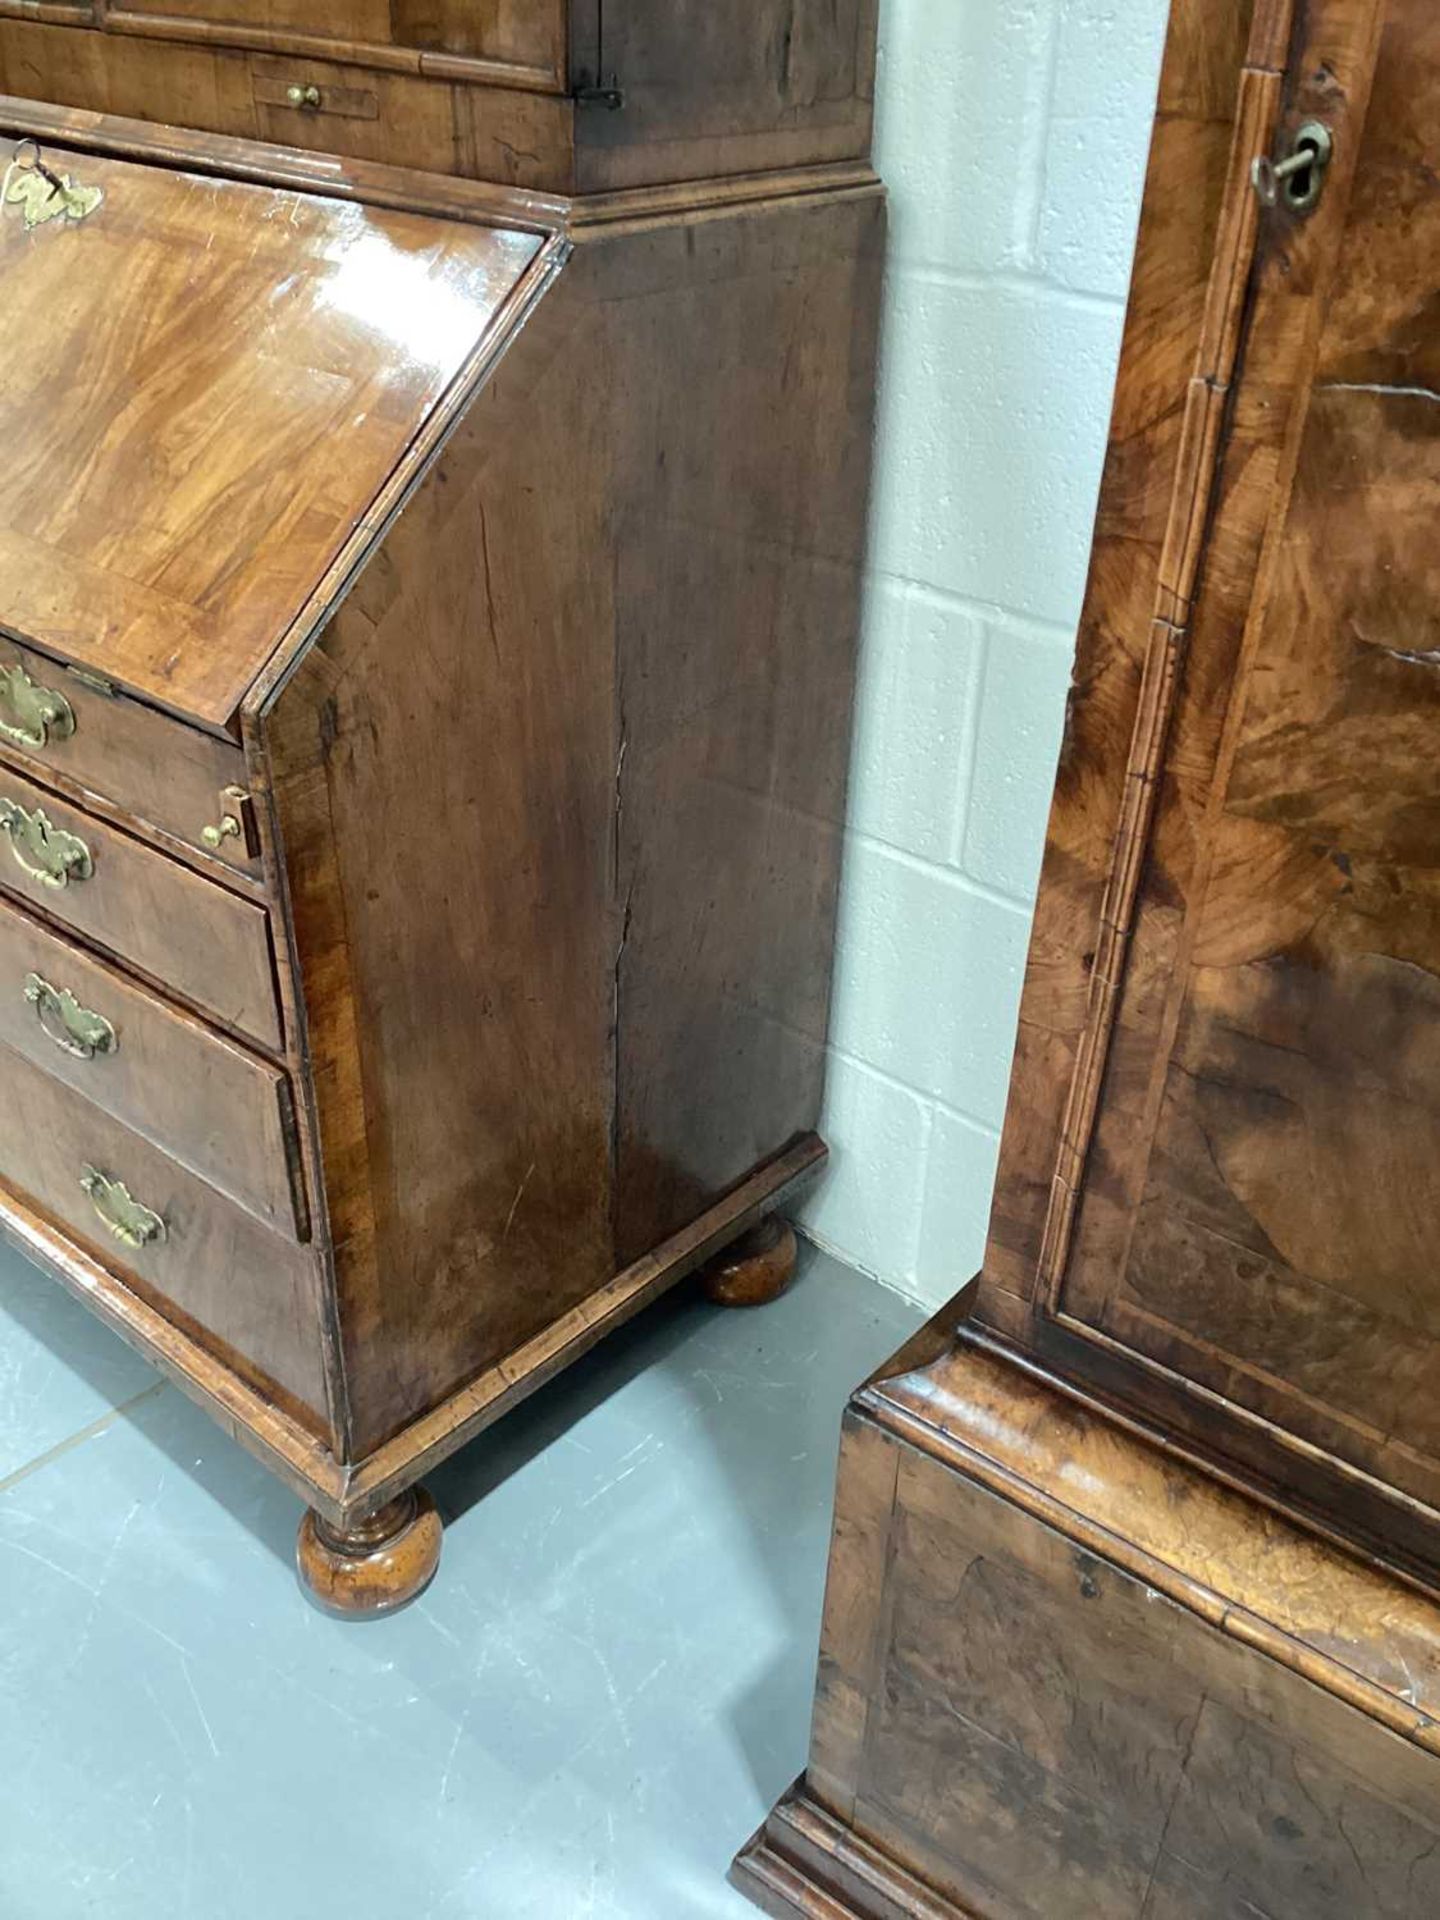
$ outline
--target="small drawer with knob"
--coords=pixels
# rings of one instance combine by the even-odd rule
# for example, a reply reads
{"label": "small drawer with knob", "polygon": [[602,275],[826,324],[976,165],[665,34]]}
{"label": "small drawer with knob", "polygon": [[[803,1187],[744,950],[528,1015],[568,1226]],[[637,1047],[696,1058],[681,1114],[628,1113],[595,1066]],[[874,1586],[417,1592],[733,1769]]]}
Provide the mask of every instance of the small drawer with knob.
{"label": "small drawer with knob", "polygon": [[[269,1228],[173,1157],[41,1066],[0,1043],[0,1209],[8,1203],[39,1216],[133,1291],[214,1346],[250,1377],[275,1385],[292,1405],[323,1422],[326,1406],[316,1264],[311,1250]],[[123,1058],[128,1036],[122,1026],[117,1062]]]}
{"label": "small drawer with knob", "polygon": [[289,1082],[283,1071],[157,995],[23,911],[0,900],[0,1042],[155,1144],[275,1231],[294,1239],[305,1239],[308,1229]]}
{"label": "small drawer with knob", "polygon": [[0,763],[0,893],[73,930],[238,1033],[278,1051],[282,1041],[268,914],[264,907],[220,886],[150,845],[93,816]]}
{"label": "small drawer with knob", "polygon": [[241,748],[143,705],[99,677],[65,666],[0,637],[0,772],[7,763],[85,799],[101,801],[185,852],[187,848],[257,881],[261,873],[259,837]]}
{"label": "small drawer with knob", "polygon": [[313,117],[337,117],[342,119],[375,121],[379,113],[379,101],[374,87],[326,78],[321,80],[287,71],[277,63],[277,70],[256,73],[253,83],[254,97],[258,108],[280,108]]}

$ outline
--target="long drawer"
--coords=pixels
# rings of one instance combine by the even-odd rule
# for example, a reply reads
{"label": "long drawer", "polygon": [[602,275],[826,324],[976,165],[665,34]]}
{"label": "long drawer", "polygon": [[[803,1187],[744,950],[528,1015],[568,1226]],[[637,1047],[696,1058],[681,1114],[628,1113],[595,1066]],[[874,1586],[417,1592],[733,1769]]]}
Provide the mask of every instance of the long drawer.
{"label": "long drawer", "polygon": [[307,1232],[288,1080],[283,1072],[131,981],[15,908],[0,902],[0,1040],[157,1145],[276,1230],[298,1240]]}
{"label": "long drawer", "polygon": [[242,873],[258,877],[261,864],[248,847],[237,791],[243,792],[248,777],[241,749],[155,711],[122,694],[107,694],[69,670],[0,636],[0,762],[20,757],[45,773],[53,773]]}
{"label": "long drawer", "polygon": [[261,1044],[279,1048],[281,1036],[267,912],[48,792],[7,766],[0,766],[0,888],[73,928]]}
{"label": "long drawer", "polygon": [[323,1419],[325,1412],[322,1321],[315,1264],[307,1251],[281,1238],[109,1115],[7,1047],[0,1046],[0,1187],[12,1190],[129,1285],[225,1345],[250,1373],[275,1384]]}

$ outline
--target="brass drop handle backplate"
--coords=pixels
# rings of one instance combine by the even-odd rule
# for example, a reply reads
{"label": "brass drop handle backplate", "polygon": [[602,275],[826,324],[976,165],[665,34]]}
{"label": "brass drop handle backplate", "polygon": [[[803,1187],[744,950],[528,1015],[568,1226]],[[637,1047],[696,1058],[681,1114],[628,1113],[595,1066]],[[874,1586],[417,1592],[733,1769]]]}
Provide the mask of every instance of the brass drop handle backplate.
{"label": "brass drop handle backplate", "polygon": [[50,889],[63,889],[73,882],[83,882],[93,877],[94,863],[90,850],[83,840],[52,824],[42,808],[29,811],[17,802],[0,795],[0,830],[9,838],[13,857],[28,876]]}
{"label": "brass drop handle backplate", "polygon": [[124,1183],[87,1164],[81,1170],[80,1185],[90,1199],[96,1213],[114,1238],[134,1252],[164,1242],[168,1236],[166,1224],[162,1217],[133,1198]]}
{"label": "brass drop handle backplate", "polygon": [[23,139],[16,145],[0,184],[0,209],[8,205],[20,206],[27,231],[54,220],[82,221],[92,213],[103,201],[103,189],[81,185],[69,173],[52,169],[43,160],[39,146],[33,139]]}
{"label": "brass drop handle backplate", "polygon": [[25,1000],[35,1007],[38,1021],[46,1036],[65,1053],[85,1061],[114,1054],[119,1046],[115,1027],[101,1015],[83,1007],[74,994],[67,989],[57,989],[33,971],[26,976],[23,990]]}
{"label": "brass drop handle backplate", "polygon": [[1289,153],[1277,161],[1265,156],[1256,157],[1252,166],[1252,184],[1262,204],[1270,209],[1282,204],[1296,214],[1308,213],[1318,204],[1334,149],[1333,139],[1328,127],[1317,121],[1308,121],[1299,127],[1291,140]]}
{"label": "brass drop handle backplate", "polygon": [[36,683],[20,662],[10,664],[0,664],[0,737],[17,746],[33,751],[41,751],[53,741],[62,741],[73,735],[76,728],[75,713],[63,693]]}

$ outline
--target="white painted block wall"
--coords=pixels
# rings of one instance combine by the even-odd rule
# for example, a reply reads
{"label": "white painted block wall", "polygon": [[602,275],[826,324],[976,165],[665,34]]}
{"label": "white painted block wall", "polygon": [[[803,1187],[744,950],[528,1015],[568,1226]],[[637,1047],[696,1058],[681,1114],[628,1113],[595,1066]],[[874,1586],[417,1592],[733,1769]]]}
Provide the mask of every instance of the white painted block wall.
{"label": "white painted block wall", "polygon": [[1168,0],[882,0],[877,154],[892,195],[891,247],[869,582],[825,1125],[833,1161],[803,1220],[815,1241],[929,1306],[940,1306],[980,1265],[1006,1094],[1024,959],[1085,576]]}

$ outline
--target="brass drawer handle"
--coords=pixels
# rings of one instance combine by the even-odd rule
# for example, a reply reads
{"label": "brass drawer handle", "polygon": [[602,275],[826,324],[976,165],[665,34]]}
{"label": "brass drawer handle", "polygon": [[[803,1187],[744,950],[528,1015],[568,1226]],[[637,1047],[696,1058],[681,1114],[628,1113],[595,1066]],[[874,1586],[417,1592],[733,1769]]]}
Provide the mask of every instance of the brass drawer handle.
{"label": "brass drawer handle", "polygon": [[0,737],[18,746],[38,751],[46,747],[51,740],[65,740],[75,733],[76,724],[74,712],[64,695],[35,682],[19,662],[0,666]]}
{"label": "brass drawer handle", "polygon": [[115,1027],[101,1015],[83,1007],[71,991],[54,987],[33,971],[25,977],[24,998],[36,1008],[38,1022],[48,1038],[63,1051],[72,1056],[87,1061],[99,1056],[112,1055],[119,1048]]}
{"label": "brass drawer handle", "polygon": [[67,173],[53,171],[42,159],[39,145],[28,137],[18,142],[0,180],[0,207],[12,204],[22,207],[24,227],[27,231],[54,219],[84,220],[104,200],[101,188],[83,186]]}
{"label": "brass drawer handle", "polygon": [[94,865],[90,850],[81,839],[52,824],[41,808],[30,812],[16,802],[0,795],[0,831],[9,837],[14,859],[30,877],[53,889],[63,889],[72,881],[81,882],[93,877]]}
{"label": "brass drawer handle", "polygon": [[89,1197],[98,1216],[115,1238],[133,1251],[140,1251],[151,1245],[162,1243],[167,1239],[167,1227],[161,1217],[134,1199],[124,1184],[87,1164],[81,1170],[80,1185]]}
{"label": "brass drawer handle", "polygon": [[318,110],[323,102],[318,85],[294,83],[286,87],[286,101],[289,106],[301,109]]}

